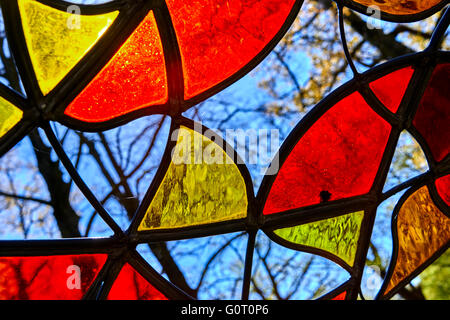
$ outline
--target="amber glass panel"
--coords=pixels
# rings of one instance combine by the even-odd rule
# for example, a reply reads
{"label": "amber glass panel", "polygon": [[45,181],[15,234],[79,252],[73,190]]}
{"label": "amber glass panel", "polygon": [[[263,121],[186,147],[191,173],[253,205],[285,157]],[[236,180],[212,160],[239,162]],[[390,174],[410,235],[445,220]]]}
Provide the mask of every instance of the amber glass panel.
{"label": "amber glass panel", "polygon": [[397,112],[399,106],[405,92],[407,88],[412,75],[414,71],[411,67],[407,67],[393,72],[381,78],[374,81],[369,84],[370,87],[378,98],[384,105],[387,108],[393,113]]}
{"label": "amber glass panel", "polygon": [[153,12],[150,12],[144,20],[122,46],[110,61],[92,81],[68,107],[65,111],[65,115],[87,122],[98,122],[110,120],[114,118],[145,107],[165,103],[168,98],[168,90],[164,56],[161,41]]}
{"label": "amber glass panel", "polygon": [[231,158],[225,153],[223,149],[206,137],[195,131],[185,127],[180,127],[178,135],[177,143],[167,172],[153,199],[139,228],[140,231],[162,228],[177,228],[224,221],[246,217],[248,203],[245,182],[238,168]]}
{"label": "amber glass panel", "polygon": [[302,225],[275,230],[275,234],[288,241],[297,244],[324,250],[333,254],[339,257],[349,265],[353,266],[355,256],[359,237],[360,229],[364,214],[362,211],[357,212],[319,221]]}
{"label": "amber glass panel", "polygon": [[40,88],[44,95],[50,92],[83,57],[92,47],[104,33],[113,22],[119,13],[118,11],[99,15],[76,15],[50,7],[33,0],[18,0],[24,33],[30,56]]}
{"label": "amber glass panel", "polygon": [[299,140],[283,164],[272,186],[264,208],[264,214],[270,214],[320,203],[365,194],[370,190],[380,164],[390,132],[391,126],[370,108],[359,93],[353,93],[339,102],[318,119]]}
{"label": "amber glass panel", "polygon": [[88,289],[104,264],[107,258],[107,254],[44,256],[36,257],[0,257],[0,300],[76,300],[81,299]]}
{"label": "amber glass panel", "polygon": [[450,206],[450,175],[446,175],[437,179],[435,183],[437,191],[441,198]]}
{"label": "amber glass panel", "polygon": [[398,213],[397,220],[398,254],[394,269],[386,291],[387,293],[424,263],[438,250],[450,240],[450,219],[441,212],[433,203],[429,193],[428,188],[424,186],[413,193],[403,204]]}
{"label": "amber glass panel", "polygon": [[167,300],[167,298],[160,292],[156,289],[143,277],[131,267],[127,262],[123,267],[113,285],[108,295],[107,299],[110,300]]}
{"label": "amber glass panel", "polygon": [[441,161],[449,154],[450,150],[450,96],[448,92],[450,80],[450,63],[438,65],[433,72],[432,76],[421,100],[415,117],[413,123],[425,140],[431,151],[436,161]]}
{"label": "amber glass panel", "polygon": [[8,132],[12,128],[22,119],[23,113],[22,111],[0,96],[0,138]]}
{"label": "amber glass panel", "polygon": [[253,59],[272,39],[283,25],[296,0],[235,0],[231,1],[225,0],[166,0],[179,42],[183,65],[185,89],[185,98],[190,98],[210,88],[231,76]]}
{"label": "amber glass panel", "polygon": [[416,14],[429,9],[444,1],[442,0],[386,0],[352,0],[358,3],[367,6],[377,6],[380,10],[390,14],[397,15],[401,15]]}

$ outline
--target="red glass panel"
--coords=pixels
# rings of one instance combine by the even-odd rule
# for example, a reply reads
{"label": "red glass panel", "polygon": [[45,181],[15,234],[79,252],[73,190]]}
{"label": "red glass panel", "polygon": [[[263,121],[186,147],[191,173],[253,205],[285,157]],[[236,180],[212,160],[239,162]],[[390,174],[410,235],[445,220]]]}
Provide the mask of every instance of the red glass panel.
{"label": "red glass panel", "polygon": [[369,107],[359,93],[353,93],[342,100],[324,114],[302,137],[291,152],[282,166],[271,188],[264,210],[264,215],[320,203],[322,201],[334,200],[364,194],[370,190],[384,152],[390,132],[391,126]]}
{"label": "red glass panel", "polygon": [[428,145],[436,161],[441,161],[450,152],[450,95],[448,94],[450,79],[450,64],[441,64],[436,67],[433,73],[430,81],[425,91],[418,108],[417,113],[413,121],[414,125],[423,137]]}
{"label": "red glass panel", "polygon": [[176,32],[181,52],[185,79],[185,98],[188,99],[210,88],[231,76],[254,58],[272,39],[283,25],[296,0],[193,0],[189,1],[177,0],[166,0]]}
{"label": "red glass panel", "polygon": [[341,293],[332,299],[333,300],[345,300],[346,296],[346,291],[345,291]]}
{"label": "red glass panel", "polygon": [[144,20],[103,69],[69,106],[65,111],[65,115],[87,122],[99,122],[108,120],[148,106],[166,103],[168,96],[168,91],[165,64],[161,41],[153,13],[151,11]]}
{"label": "red glass panel", "polygon": [[441,198],[450,206],[450,175],[446,175],[437,179],[435,183],[437,191]]}
{"label": "red glass panel", "polygon": [[28,257],[0,257],[0,300],[74,300],[81,299],[90,286],[107,259],[107,254],[101,254],[89,255],[75,255]]}
{"label": "red glass panel", "polygon": [[407,67],[393,72],[385,76],[370,83],[369,85],[378,98],[391,112],[396,113],[405,92],[407,88],[412,75],[414,71],[411,67]]}
{"label": "red glass panel", "polygon": [[108,300],[168,300],[165,296],[151,285],[148,281],[137,272],[127,262],[121,270],[108,295]]}

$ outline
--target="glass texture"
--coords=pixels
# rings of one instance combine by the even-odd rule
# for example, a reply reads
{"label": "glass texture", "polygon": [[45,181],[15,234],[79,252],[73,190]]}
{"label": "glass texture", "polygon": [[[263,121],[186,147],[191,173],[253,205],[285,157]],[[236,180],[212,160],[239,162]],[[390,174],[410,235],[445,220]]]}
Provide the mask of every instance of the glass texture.
{"label": "glass texture", "polygon": [[333,254],[345,261],[349,266],[353,266],[355,254],[356,254],[361,225],[364,215],[363,211],[357,212],[297,226],[275,230],[274,233],[283,239],[293,243],[323,250]]}
{"label": "glass texture", "polygon": [[131,266],[127,262],[123,267],[115,281],[108,295],[107,299],[110,300],[167,300],[167,298],[160,292],[156,289],[142,276]]}
{"label": "glass texture", "polygon": [[412,194],[403,204],[398,213],[397,220],[398,253],[397,258],[386,292],[388,292],[411,274],[424,263],[437,251],[450,240],[450,219],[441,212],[435,205],[432,200],[427,187],[423,186]]}
{"label": "glass texture", "polygon": [[164,104],[168,98],[168,90],[164,56],[160,37],[153,12],[150,12],[143,21],[101,71],[66,109],[65,114],[76,119],[87,122],[100,122],[107,121],[137,110],[154,105]]}
{"label": "glass texture", "polygon": [[269,44],[284,24],[296,0],[193,0],[189,1],[177,0],[166,0],[175,29],[181,53],[184,74],[185,92],[185,98],[189,99],[223,81],[234,74],[248,63]]}
{"label": "glass texture", "polygon": [[283,164],[271,188],[264,210],[264,214],[270,214],[320,203],[364,194],[370,191],[379,167],[391,130],[391,126],[370,108],[360,94],[355,92],[337,103],[309,128],[296,144]]}
{"label": "glass texture", "polygon": [[6,134],[11,129],[22,119],[23,112],[8,101],[0,96],[0,138]]}
{"label": "glass texture", "polygon": [[48,94],[72,69],[86,54],[96,43],[114,21],[118,15],[118,11],[97,15],[75,15],[71,13],[53,8],[33,0],[18,0],[23,29],[29,53],[40,88],[44,95]]}
{"label": "glass texture", "polygon": [[0,300],[76,300],[81,299],[88,289],[104,264],[107,258],[107,254],[83,254],[81,255],[41,256],[35,257],[0,257]]}

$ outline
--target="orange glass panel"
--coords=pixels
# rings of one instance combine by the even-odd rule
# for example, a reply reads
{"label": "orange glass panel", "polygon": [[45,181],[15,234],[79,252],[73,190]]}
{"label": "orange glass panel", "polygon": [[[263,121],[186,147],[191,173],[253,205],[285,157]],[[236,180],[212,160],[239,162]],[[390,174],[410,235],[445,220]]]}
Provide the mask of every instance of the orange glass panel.
{"label": "orange glass panel", "polygon": [[168,90],[164,56],[161,41],[153,12],[150,12],[144,20],[128,39],[105,67],[67,108],[64,114],[79,120],[89,122],[103,122],[148,106],[162,104],[168,100]]}
{"label": "orange glass panel", "polygon": [[397,15],[403,15],[416,14],[422,12],[431,8],[444,1],[442,0],[405,0],[401,1],[397,0],[352,0],[358,3],[367,6],[377,6],[382,11],[390,14]]}
{"label": "orange glass panel", "polygon": [[107,258],[107,254],[44,256],[34,257],[0,257],[0,300],[76,300],[81,299],[88,289],[104,264]]}
{"label": "orange glass panel", "polygon": [[23,111],[18,108],[8,101],[2,97],[0,97],[0,138],[4,136],[8,132],[22,119],[23,115]]}
{"label": "orange glass panel", "polygon": [[374,81],[369,84],[370,87],[378,98],[384,105],[387,108],[393,113],[397,112],[399,106],[405,92],[407,88],[412,75],[414,71],[411,67],[407,67],[393,72],[381,78]]}
{"label": "orange glass panel", "polygon": [[156,289],[143,277],[132,267],[127,263],[123,267],[113,285],[108,295],[108,300],[167,300],[167,298],[160,292]]}
{"label": "orange glass panel", "polygon": [[296,0],[231,0],[192,0],[188,1],[180,0],[166,0],[176,32],[181,52],[185,81],[185,98],[189,99],[223,81],[238,71],[249,62],[269,43],[282,27]]}
{"label": "orange glass panel", "polygon": [[434,204],[431,198],[427,187],[424,186],[413,193],[403,204],[398,213],[397,220],[398,250],[398,254],[395,266],[389,283],[386,292],[388,292],[403,280],[411,274],[424,263],[438,250],[450,240],[450,219],[439,210]]}

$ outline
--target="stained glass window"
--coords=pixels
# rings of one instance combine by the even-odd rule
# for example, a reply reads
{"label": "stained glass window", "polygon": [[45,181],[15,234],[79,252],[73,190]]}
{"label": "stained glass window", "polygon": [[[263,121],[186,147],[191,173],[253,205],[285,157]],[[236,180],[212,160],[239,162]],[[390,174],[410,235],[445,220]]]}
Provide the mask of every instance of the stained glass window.
{"label": "stained glass window", "polygon": [[36,1],[28,0],[23,0],[18,2],[24,35],[36,76],[43,94],[48,94],[86,54],[102,36],[114,21],[118,14],[117,11],[100,15],[89,15],[81,16],[80,20],[76,22],[80,26],[74,25],[69,28],[71,14],[45,5]]}
{"label": "stained glass window", "polygon": [[399,209],[396,216],[394,216],[393,232],[398,242],[394,258],[391,262],[391,275],[388,277],[389,281],[385,290],[385,294],[397,286],[409,276],[430,258],[440,250],[444,248],[450,237],[450,220],[439,208],[434,205],[427,187],[423,186],[411,194],[408,192],[404,202],[399,202]]}
{"label": "stained glass window", "polygon": [[[226,245],[241,237],[247,241],[239,266],[243,270],[239,282],[242,300],[250,298],[255,254],[261,256],[261,248],[255,244],[257,233],[267,235],[270,242],[285,248],[329,260],[348,274],[347,280],[316,298],[331,300],[354,300],[361,296],[362,278],[369,255],[377,211],[383,202],[395,195],[399,197],[391,213],[392,253],[387,271],[376,295],[378,299],[390,299],[445,252],[450,244],[450,170],[449,163],[450,119],[448,85],[450,81],[450,55],[440,47],[450,20],[450,11],[444,9],[425,50],[394,58],[377,66],[365,65],[366,72],[358,72],[346,40],[343,19],[343,10],[369,15],[368,9],[376,5],[382,21],[409,22],[426,19],[445,7],[446,1],[395,1],[337,0],[339,34],[346,63],[352,76],[312,107],[290,132],[275,155],[260,184],[256,183],[252,171],[225,136],[194,121],[198,105],[241,79],[273,51],[282,66],[287,67],[276,47],[282,40],[289,44],[300,40],[294,36],[282,38],[302,13],[303,0],[223,0],[114,1],[104,4],[74,6],[78,13],[73,13],[67,2],[55,0],[0,0],[11,58],[20,81],[11,88],[0,82],[0,155],[4,156],[27,135],[38,152],[48,155],[47,165],[51,168],[65,167],[54,189],[70,189],[74,184],[94,210],[83,237],[55,240],[0,240],[0,300],[75,299],[146,300],[191,299],[198,289],[184,290],[170,277],[158,273],[138,249],[138,245],[147,244],[158,259],[168,249],[160,243],[219,235],[232,235]],[[157,131],[162,130],[164,120],[170,122],[168,138],[152,179],[146,173],[132,181],[137,186],[145,184],[145,196],[136,198],[126,181],[134,175],[127,170],[117,170],[117,175],[108,175],[115,189],[101,201],[81,177],[79,159],[73,163],[61,144],[64,139],[54,128],[53,123],[66,126],[75,133],[95,132],[103,145],[102,154],[95,151],[89,134],[80,138],[79,153],[87,152],[97,159],[114,151],[104,138],[104,131],[115,128],[119,137],[121,125],[156,114],[163,115]],[[386,189],[385,182],[402,132],[410,133],[423,152],[424,172]],[[153,157],[150,149],[144,152],[134,139],[125,146],[116,146],[121,161],[100,162],[103,174],[135,160],[143,152],[142,161]],[[114,196],[127,208],[129,223],[124,229],[106,203]],[[112,236],[89,238],[89,228],[97,217]],[[76,213],[60,210],[57,223],[64,225],[65,219],[80,220]],[[41,128],[50,146],[36,143],[36,128]],[[16,195],[16,201],[29,199],[47,205],[56,201]],[[19,226],[25,231],[28,216],[21,210]],[[43,217],[30,215],[31,219],[44,229]],[[176,261],[166,261],[162,271],[176,266]],[[252,126],[259,126],[251,117],[245,120]],[[225,246],[207,260],[215,260]],[[266,81],[265,86],[273,89],[274,84]]]}

